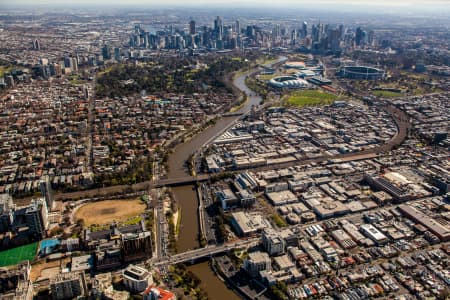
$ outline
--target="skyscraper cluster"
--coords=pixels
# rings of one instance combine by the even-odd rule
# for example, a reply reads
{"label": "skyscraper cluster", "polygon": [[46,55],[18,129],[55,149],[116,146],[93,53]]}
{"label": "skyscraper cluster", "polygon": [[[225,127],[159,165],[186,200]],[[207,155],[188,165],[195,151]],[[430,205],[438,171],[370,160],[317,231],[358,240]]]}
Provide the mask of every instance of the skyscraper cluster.
{"label": "skyscraper cluster", "polygon": [[[249,47],[268,48],[281,47],[298,48],[315,53],[338,53],[345,48],[362,47],[373,43],[374,37],[373,31],[368,33],[359,27],[354,31],[346,29],[343,25],[335,26],[328,24],[314,24],[310,27],[306,21],[296,26],[287,26],[276,24],[273,27],[247,24],[244,28],[239,20],[225,24],[221,17],[217,16],[210,26],[198,26],[195,20],[190,20],[185,29],[175,28],[171,26],[155,32],[149,32],[139,25],[135,26],[134,32],[130,38],[129,45],[134,48],[155,49],[173,49],[177,50],[190,49],[220,50],[227,49],[240,49]],[[104,48],[103,58],[107,59],[111,57]]]}

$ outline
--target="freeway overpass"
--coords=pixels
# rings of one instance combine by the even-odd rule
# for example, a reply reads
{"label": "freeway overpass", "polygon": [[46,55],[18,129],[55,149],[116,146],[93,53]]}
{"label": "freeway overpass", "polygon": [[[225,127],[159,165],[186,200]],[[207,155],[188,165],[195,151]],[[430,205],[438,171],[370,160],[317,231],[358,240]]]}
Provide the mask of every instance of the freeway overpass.
{"label": "freeway overpass", "polygon": [[235,249],[251,248],[260,244],[260,238],[253,238],[246,240],[237,240],[237,241],[219,245],[209,246],[202,248],[196,249],[170,256],[159,259],[152,259],[151,262],[153,266],[159,267],[163,267],[180,263],[189,262],[194,262],[200,259],[213,256],[222,253]]}

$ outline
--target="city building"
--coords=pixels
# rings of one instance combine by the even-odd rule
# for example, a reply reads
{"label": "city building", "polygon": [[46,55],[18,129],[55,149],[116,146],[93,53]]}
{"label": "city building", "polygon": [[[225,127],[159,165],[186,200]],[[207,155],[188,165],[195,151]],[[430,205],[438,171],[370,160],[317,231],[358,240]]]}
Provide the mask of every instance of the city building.
{"label": "city building", "polygon": [[285,248],[286,246],[285,242],[275,230],[271,229],[265,229],[262,233],[262,244],[267,253],[271,256],[281,255],[285,252]]}
{"label": "city building", "polygon": [[151,233],[146,231],[145,232],[135,233],[127,233],[122,235],[122,245],[121,245],[123,256],[123,261],[128,262],[146,259],[150,258],[152,255],[152,248]]}
{"label": "city building", "polygon": [[388,237],[381,232],[371,224],[364,224],[360,226],[360,228],[361,232],[367,237],[369,238],[377,244],[380,245],[387,243],[389,241]]}
{"label": "city building", "polygon": [[42,198],[32,200],[31,204],[26,208],[25,215],[26,219],[26,223],[29,228],[29,233],[40,239],[44,238],[46,235],[46,231],[48,227],[48,214],[47,205],[46,201]]}
{"label": "city building", "polygon": [[148,286],[153,284],[153,278],[150,272],[143,268],[133,265],[129,265],[123,272],[123,283],[127,289],[133,292],[138,293],[142,292],[147,289]]}
{"label": "city building", "polygon": [[30,279],[30,275],[31,267],[28,261],[25,261],[15,266],[7,268],[0,268],[0,300],[29,300],[33,299],[33,285]]}
{"label": "city building", "polygon": [[271,269],[271,260],[268,254],[264,252],[258,252],[260,251],[256,252],[250,252],[244,262],[243,268],[248,272],[251,277],[257,277],[259,276],[261,271],[270,271]]}
{"label": "city building", "polygon": [[224,189],[222,190],[217,192],[216,195],[217,199],[221,202],[223,210],[227,210],[231,208],[235,208],[239,206],[240,202],[238,198],[236,196],[231,189]]}
{"label": "city building", "polygon": [[51,296],[53,300],[57,300],[72,299],[81,296],[86,296],[88,291],[85,276],[83,272],[70,272],[68,273],[61,273],[50,279],[50,286]]}
{"label": "city building", "polygon": [[12,197],[8,194],[0,194],[0,233],[4,232],[9,231],[14,221],[14,217],[15,205],[14,205]]}
{"label": "city building", "polygon": [[130,297],[130,293],[127,291],[120,291],[114,290],[112,283],[112,276],[110,272],[106,272],[108,273],[103,273],[95,275],[92,288],[92,294],[96,299],[99,298],[109,300],[128,300]]}
{"label": "city building", "polygon": [[143,292],[142,297],[143,295],[143,300],[176,300],[176,295],[173,293],[167,290],[165,290],[156,286],[150,286]]}
{"label": "city building", "polygon": [[408,205],[400,205],[399,209],[406,217],[420,224],[439,238],[443,242],[450,241],[450,226],[445,222],[439,222],[433,218],[420,211],[416,208],[412,206]]}

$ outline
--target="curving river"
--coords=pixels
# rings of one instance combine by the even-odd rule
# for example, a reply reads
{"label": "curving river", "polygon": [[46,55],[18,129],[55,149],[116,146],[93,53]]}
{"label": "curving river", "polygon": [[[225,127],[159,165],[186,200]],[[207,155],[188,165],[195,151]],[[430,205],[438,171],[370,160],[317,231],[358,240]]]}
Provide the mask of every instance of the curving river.
{"label": "curving river", "polygon": [[[193,185],[176,187],[172,189],[175,197],[181,210],[181,220],[180,233],[177,242],[178,252],[182,252],[199,247],[198,234],[199,236],[198,211],[198,201],[194,187]],[[168,163],[169,167],[168,178],[176,178],[188,175],[188,171],[185,165],[185,161],[189,158],[189,156],[202,147],[211,140],[218,136],[240,118],[240,116],[235,116],[231,117],[225,117],[218,119],[216,123],[184,143],[177,146],[169,157]],[[202,287],[208,294],[210,299],[222,299],[227,300],[240,299],[235,293],[228,289],[226,285],[220,280],[215,275],[207,263],[202,263],[187,267],[202,280]],[[237,77],[233,80],[233,84],[241,91],[248,95],[248,99],[238,111],[240,113],[246,113],[250,111],[253,105],[258,105],[263,101],[261,97],[254,94],[245,84],[245,77],[258,69],[253,69]],[[287,59],[284,57],[279,57],[277,61],[267,65],[268,68]]]}

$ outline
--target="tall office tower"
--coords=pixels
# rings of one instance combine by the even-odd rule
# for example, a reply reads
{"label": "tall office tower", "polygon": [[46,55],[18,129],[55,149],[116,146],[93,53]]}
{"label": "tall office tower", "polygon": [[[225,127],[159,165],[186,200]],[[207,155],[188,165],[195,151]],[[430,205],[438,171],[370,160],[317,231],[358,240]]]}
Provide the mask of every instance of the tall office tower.
{"label": "tall office tower", "polygon": [[77,57],[73,57],[71,58],[72,62],[72,70],[76,72],[78,71],[78,60],[75,58]]}
{"label": "tall office tower", "polygon": [[4,76],[5,80],[5,83],[10,87],[14,87],[15,83],[14,79],[12,75],[6,75]]}
{"label": "tall office tower", "polygon": [[363,38],[363,31],[360,26],[356,29],[355,38],[355,42],[356,46],[360,46],[362,44]]}
{"label": "tall office tower", "polygon": [[373,45],[375,41],[375,33],[372,29],[370,32],[369,30],[368,37],[368,41],[367,41],[370,46],[374,46]]}
{"label": "tall office tower", "polygon": [[313,43],[319,41],[319,29],[314,23],[312,26],[311,37],[312,37],[312,41]]}
{"label": "tall office tower", "polygon": [[214,30],[216,33],[216,38],[219,40],[221,40],[223,35],[223,22],[220,16],[217,16],[217,17],[214,22]]}
{"label": "tall office tower", "polygon": [[295,28],[293,31],[292,29],[291,36],[291,45],[295,45],[296,43],[297,34],[297,30]]}
{"label": "tall office tower", "polygon": [[255,30],[254,26],[249,25],[248,27],[247,25],[246,33],[247,37],[253,38],[255,34]]}
{"label": "tall office tower", "polygon": [[70,68],[73,69],[73,62],[71,58],[71,57],[66,56],[64,59],[64,65],[66,68]]}
{"label": "tall office tower", "polygon": [[304,21],[302,25],[302,37],[305,38],[306,38],[306,37],[308,33],[308,25],[306,21]]}
{"label": "tall office tower", "polygon": [[189,34],[191,35],[195,35],[196,33],[196,24],[194,20],[191,20],[189,23]]}
{"label": "tall office tower", "polygon": [[237,34],[240,34],[241,33],[241,29],[240,22],[239,20],[236,20],[235,25],[235,30]]}
{"label": "tall office tower", "polygon": [[341,40],[343,40],[345,36],[345,29],[343,24],[342,23],[339,27],[340,37]]}
{"label": "tall office tower", "polygon": [[274,29],[274,37],[275,39],[279,39],[281,36],[280,24],[276,24],[275,28]]}
{"label": "tall office tower", "polygon": [[84,84],[83,89],[84,98],[87,100],[90,98],[90,94],[89,89],[87,85],[85,85]]}
{"label": "tall office tower", "polygon": [[118,63],[121,59],[121,53],[120,48],[116,47],[114,49],[114,58]]}
{"label": "tall office tower", "polygon": [[337,52],[341,50],[340,45],[341,39],[340,30],[336,28],[337,29],[331,29],[329,38],[330,46],[332,52]]}
{"label": "tall office tower", "polygon": [[103,59],[111,59],[111,48],[107,45],[105,44],[102,49],[102,53]]}
{"label": "tall office tower", "polygon": [[150,43],[149,42],[149,37],[148,33],[144,32],[142,35],[143,44],[142,42],[142,44],[144,48],[149,48]]}
{"label": "tall office tower", "polygon": [[25,212],[26,223],[29,228],[30,232],[36,237],[40,239],[44,238],[46,235],[46,231],[48,227],[48,214],[47,205],[45,200],[41,198],[42,199],[36,199],[32,200]]}
{"label": "tall office tower", "polygon": [[38,41],[37,39],[33,41],[33,49],[36,50],[40,50],[41,46],[40,48],[40,44],[39,39]]}
{"label": "tall office tower", "polygon": [[10,228],[13,223],[14,219],[14,216],[15,206],[13,202],[12,196],[8,194],[0,194],[0,233],[7,232]]}

